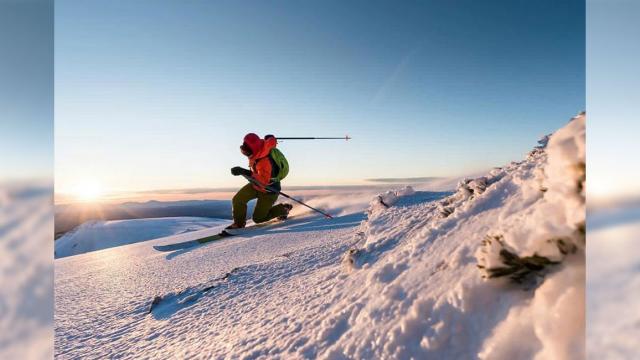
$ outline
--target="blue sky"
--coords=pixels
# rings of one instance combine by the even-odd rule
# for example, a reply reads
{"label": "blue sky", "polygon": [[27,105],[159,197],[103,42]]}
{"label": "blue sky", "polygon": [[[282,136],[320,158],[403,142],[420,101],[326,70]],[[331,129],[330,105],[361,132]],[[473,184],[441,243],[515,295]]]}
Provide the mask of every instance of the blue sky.
{"label": "blue sky", "polygon": [[350,142],[286,142],[279,145],[290,161],[292,170],[284,185],[353,184],[368,178],[446,176],[471,173],[522,158],[540,136],[561,127],[572,116],[585,108],[585,9],[582,1],[422,1],[418,2],[368,1],[279,2],[261,1],[80,1],[60,0],[56,2],[56,129],[56,192],[71,192],[87,183],[98,183],[106,192],[176,188],[234,186],[243,182],[230,176],[228,168],[247,162],[237,150],[246,132],[284,136],[353,136]]}

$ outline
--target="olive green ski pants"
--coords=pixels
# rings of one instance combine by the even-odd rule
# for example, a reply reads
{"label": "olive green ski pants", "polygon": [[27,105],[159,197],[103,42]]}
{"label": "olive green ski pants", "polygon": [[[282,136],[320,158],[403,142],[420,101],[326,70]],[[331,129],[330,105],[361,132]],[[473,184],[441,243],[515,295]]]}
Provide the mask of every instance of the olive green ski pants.
{"label": "olive green ski pants", "polygon": [[232,200],[232,209],[234,222],[239,225],[246,225],[247,203],[253,199],[257,199],[252,218],[255,223],[260,223],[265,222],[280,216],[286,215],[287,213],[286,209],[280,204],[273,206],[278,197],[278,194],[272,193],[264,193],[254,189],[251,184],[247,184],[236,193]]}

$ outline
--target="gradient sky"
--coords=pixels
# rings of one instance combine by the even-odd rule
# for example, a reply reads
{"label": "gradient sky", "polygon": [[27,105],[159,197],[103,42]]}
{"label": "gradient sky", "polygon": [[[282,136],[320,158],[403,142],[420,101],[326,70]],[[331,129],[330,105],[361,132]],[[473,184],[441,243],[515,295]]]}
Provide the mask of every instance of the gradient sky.
{"label": "gradient sky", "polygon": [[282,142],[279,146],[290,160],[291,172],[285,185],[356,184],[367,178],[449,176],[471,173],[521,159],[541,135],[554,131],[585,107],[585,1],[425,1],[413,2],[375,1],[101,1],[57,0],[55,17],[56,192],[67,193],[87,182],[98,182],[108,191],[238,186],[242,181],[229,175],[229,167],[247,164],[238,149],[245,132],[283,136],[353,136],[353,141]]}
{"label": "gradient sky", "polygon": [[0,181],[52,180],[53,166],[53,121],[53,18],[52,14],[53,4],[47,0],[28,0],[14,1],[0,0]]}
{"label": "gradient sky", "polygon": [[637,16],[640,12],[640,3],[636,0],[589,0],[587,20],[588,26],[587,68],[588,134],[587,148],[588,160],[587,164],[588,181],[587,186],[589,206],[596,206],[599,201],[618,201],[631,198],[636,199],[640,198],[640,168],[638,164],[640,124],[638,120],[638,99],[640,99],[640,71],[637,66],[640,55],[640,43],[636,40],[640,35],[640,25],[637,20]]}

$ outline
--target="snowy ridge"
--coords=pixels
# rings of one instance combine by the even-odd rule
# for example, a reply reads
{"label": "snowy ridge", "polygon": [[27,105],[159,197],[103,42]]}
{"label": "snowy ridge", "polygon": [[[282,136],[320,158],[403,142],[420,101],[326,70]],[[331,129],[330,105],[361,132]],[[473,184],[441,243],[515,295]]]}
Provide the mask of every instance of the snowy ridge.
{"label": "snowy ridge", "polygon": [[[387,207],[392,204],[410,200],[411,189],[385,194],[373,200],[368,219],[360,228],[361,247],[350,250],[344,260],[352,269],[362,269],[353,275],[357,282],[366,281],[365,291],[357,297],[367,300],[363,310],[375,313],[383,308],[389,321],[363,316],[357,317],[347,334],[331,348],[337,351],[352,348],[347,354],[358,357],[370,355],[399,358],[484,358],[488,359],[539,358],[570,359],[584,357],[584,127],[585,117],[582,113],[550,138],[544,138],[525,160],[492,171],[488,176],[461,182],[455,194],[437,202],[420,204],[411,209]],[[500,251],[505,247],[522,259],[533,256],[548,259],[547,266],[510,272]],[[485,278],[498,274],[515,275],[514,280],[529,280],[528,286],[539,288],[526,292],[505,282],[488,282],[481,279],[476,268],[480,267]],[[484,236],[500,236],[501,242],[481,242]],[[543,275],[549,271],[555,271],[544,280]],[[380,334],[391,334],[386,338],[379,338]]]}
{"label": "snowy ridge", "polygon": [[346,211],[330,221],[312,215],[295,217],[287,222],[202,246],[168,254],[153,251],[150,246],[193,239],[219,231],[214,228],[56,260],[56,354],[65,357],[159,357],[244,358],[313,358],[332,359],[357,358],[512,359],[516,358],[561,359],[583,358],[584,352],[584,114],[544,140],[522,162],[515,162],[477,179],[461,181],[454,194],[416,191],[409,187],[374,196],[366,212],[348,210],[355,199],[347,199]]}
{"label": "snowy ridge", "polygon": [[228,223],[228,220],[193,217],[167,217],[163,218],[116,220],[105,221],[101,220],[92,220],[84,223],[55,241],[55,258],[61,258],[133,243],[183,233],[205,229]]}

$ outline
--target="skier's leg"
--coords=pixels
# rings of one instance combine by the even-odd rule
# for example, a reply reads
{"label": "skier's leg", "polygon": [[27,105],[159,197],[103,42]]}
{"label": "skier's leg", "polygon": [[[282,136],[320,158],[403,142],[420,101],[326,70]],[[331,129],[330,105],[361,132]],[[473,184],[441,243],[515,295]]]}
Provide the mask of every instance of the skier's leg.
{"label": "skier's leg", "polygon": [[286,208],[284,204],[280,204],[273,206],[278,197],[278,194],[269,194],[259,193],[258,196],[258,200],[255,209],[254,208],[253,221],[256,223],[266,222],[275,218],[288,215],[289,209]]}
{"label": "skier's leg", "polygon": [[286,209],[280,204],[273,206],[278,197],[278,194],[266,193],[259,193],[257,202],[254,211],[253,216],[253,220],[255,223],[259,223],[268,221],[279,216],[281,216],[287,213]]}
{"label": "skier's leg", "polygon": [[232,200],[232,210],[234,222],[235,224],[243,226],[246,224],[247,203],[258,196],[258,191],[254,189],[251,184],[247,184],[236,193]]}
{"label": "skier's leg", "polygon": [[269,212],[268,217],[270,219],[277,218],[286,219],[291,209],[291,205],[289,204],[285,204],[281,203],[272,207]]}

